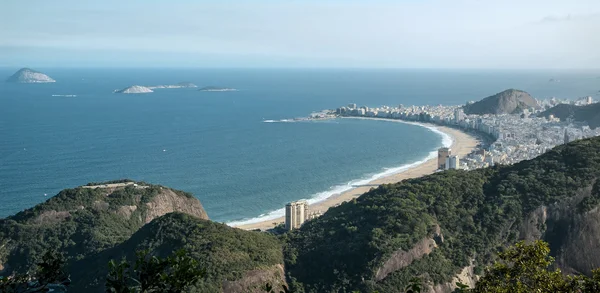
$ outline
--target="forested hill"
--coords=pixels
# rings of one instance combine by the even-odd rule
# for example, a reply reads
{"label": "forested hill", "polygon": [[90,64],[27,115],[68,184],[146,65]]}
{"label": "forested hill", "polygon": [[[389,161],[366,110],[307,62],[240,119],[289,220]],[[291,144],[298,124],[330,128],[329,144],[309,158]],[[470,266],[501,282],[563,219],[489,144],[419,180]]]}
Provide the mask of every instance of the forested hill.
{"label": "forested hill", "polygon": [[159,257],[166,257],[178,249],[185,249],[187,254],[198,260],[199,266],[206,271],[206,276],[193,288],[192,292],[263,292],[262,288],[267,282],[278,287],[284,283],[283,261],[281,243],[277,238],[267,233],[252,232],[229,227],[224,224],[217,223],[180,213],[171,213],[156,219],[143,227],[128,240],[116,246],[101,253],[87,257],[73,264],[71,269],[73,282],[70,289],[74,292],[105,292],[104,283],[108,271],[107,264],[111,259],[116,260],[126,259],[132,262],[136,259],[136,251],[147,250],[153,255]]}
{"label": "forested hill", "polygon": [[473,281],[473,274],[481,273],[483,267],[493,260],[497,252],[521,239],[544,239],[549,242],[559,266],[569,272],[580,272],[589,274],[591,269],[600,266],[600,214],[598,206],[600,196],[598,178],[600,174],[600,137],[560,146],[536,159],[512,165],[469,171],[452,170],[377,188],[352,201],[331,209],[321,217],[306,224],[299,230],[287,235],[285,254],[287,268],[295,292],[350,292],[354,290],[388,292],[400,292],[412,277],[425,278],[434,292],[450,292],[453,282],[453,277],[462,272],[462,282]]}
{"label": "forested hill", "polygon": [[199,218],[208,219],[207,215],[199,201],[190,194],[161,186],[127,180],[120,180],[112,182],[93,183],[80,187],[63,190],[43,203],[4,219],[0,219],[0,272],[7,274],[13,272],[25,272],[37,261],[46,250],[53,249],[64,254],[71,260],[79,259],[111,247],[126,240],[141,227],[155,218],[174,211],[184,212]]}

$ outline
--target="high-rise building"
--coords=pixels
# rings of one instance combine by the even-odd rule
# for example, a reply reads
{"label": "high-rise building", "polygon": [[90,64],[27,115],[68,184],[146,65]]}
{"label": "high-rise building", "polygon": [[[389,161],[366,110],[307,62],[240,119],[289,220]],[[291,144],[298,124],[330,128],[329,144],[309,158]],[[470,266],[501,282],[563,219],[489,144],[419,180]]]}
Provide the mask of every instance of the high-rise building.
{"label": "high-rise building", "polygon": [[451,154],[451,149],[446,147],[441,147],[443,148],[438,149],[438,161],[437,165],[438,169],[443,170],[445,169],[446,164],[446,160]]}
{"label": "high-rise building", "polygon": [[354,103],[352,103],[348,105],[348,108],[353,109],[357,109],[357,105]]}
{"label": "high-rise building", "polygon": [[456,108],[454,112],[454,122],[457,124],[464,119],[464,113],[462,108]]}
{"label": "high-rise building", "polygon": [[285,210],[285,227],[287,230],[291,230],[299,228],[308,218],[309,214],[308,209],[308,203],[305,201],[298,201],[292,202],[287,204]]}
{"label": "high-rise building", "polygon": [[445,167],[446,170],[451,169],[459,169],[459,157],[456,155],[451,155],[446,158]]}

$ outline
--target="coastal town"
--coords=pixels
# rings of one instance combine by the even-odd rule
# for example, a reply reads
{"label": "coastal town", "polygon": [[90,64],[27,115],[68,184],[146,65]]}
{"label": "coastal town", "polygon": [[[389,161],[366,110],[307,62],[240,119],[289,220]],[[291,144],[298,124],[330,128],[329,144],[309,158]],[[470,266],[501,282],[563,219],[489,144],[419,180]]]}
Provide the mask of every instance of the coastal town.
{"label": "coastal town", "polygon": [[[350,104],[328,113],[337,117],[366,117],[386,119],[395,119],[412,122],[428,123],[458,128],[481,136],[484,142],[470,154],[463,158],[454,158],[461,163],[454,164],[453,168],[468,170],[501,164],[513,164],[523,160],[532,159],[546,152],[556,146],[576,140],[600,135],[600,128],[592,129],[585,123],[576,122],[569,118],[564,121],[554,117],[538,117],[537,114],[542,110],[526,109],[520,114],[506,114],[466,115],[463,111],[462,106],[406,106],[400,105],[396,107],[385,106],[370,108],[365,106],[359,107],[354,104]],[[537,101],[542,106],[554,106],[561,103],[568,103],[578,105],[586,105],[594,103],[592,97],[587,97],[575,101],[561,100],[554,99]]]}
{"label": "coastal town", "polygon": [[[497,164],[508,165],[534,158],[550,150],[556,146],[576,140],[600,135],[600,128],[591,128],[586,122],[577,122],[572,118],[560,119],[551,115],[547,117],[540,115],[544,110],[563,104],[577,106],[584,106],[596,103],[591,96],[573,100],[560,100],[555,98],[544,100],[536,100],[537,106],[522,110],[517,114],[465,114],[463,106],[447,106],[443,105],[431,106],[406,106],[402,105],[373,107],[359,106],[353,103],[333,110],[326,110],[313,113],[307,118],[301,120],[318,120],[342,118],[384,119],[399,120],[408,122],[432,124],[456,129],[470,134],[478,138],[480,143],[468,154],[461,156],[454,154],[451,148],[443,147],[439,149],[436,163],[437,171],[452,169],[470,170],[492,166]],[[298,228],[302,223],[318,216],[315,212],[311,213],[311,218],[302,215],[309,215],[309,208],[304,202],[299,204],[295,202],[286,206],[285,225],[286,231]],[[301,214],[294,207],[298,205],[302,205]]]}

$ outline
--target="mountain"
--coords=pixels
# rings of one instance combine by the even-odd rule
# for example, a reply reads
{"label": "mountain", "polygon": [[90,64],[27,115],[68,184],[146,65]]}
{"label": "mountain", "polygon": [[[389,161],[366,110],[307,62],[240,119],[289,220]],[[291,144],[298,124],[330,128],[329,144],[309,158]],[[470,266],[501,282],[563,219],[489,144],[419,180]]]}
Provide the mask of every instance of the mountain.
{"label": "mountain", "polygon": [[322,216],[305,224],[299,230],[288,233],[285,253],[286,269],[294,292],[351,292],[355,290],[362,292],[401,292],[413,277],[421,277],[428,284],[426,292],[451,292],[456,281],[473,284],[486,266],[495,259],[497,252],[521,239],[543,239],[549,243],[558,266],[565,272],[590,274],[590,269],[600,267],[600,206],[600,138],[596,137],[560,146],[537,158],[512,165],[468,171],[452,170],[378,187],[352,201],[330,209]]}
{"label": "mountain", "polygon": [[114,91],[115,93],[132,94],[151,93],[154,91],[151,88],[143,86],[135,85],[120,90],[116,90]]}
{"label": "mountain", "polygon": [[161,186],[125,180],[93,184],[61,191],[55,196],[32,208],[0,220],[0,273],[25,272],[47,249],[54,248],[67,255],[70,261],[92,255],[112,247],[130,238],[138,229],[156,218],[171,212],[183,212],[201,219],[209,219],[199,201],[190,194]]}
{"label": "mountain", "polygon": [[568,104],[560,104],[553,107],[539,114],[540,117],[548,117],[551,115],[564,121],[568,118],[571,118],[579,122],[586,122],[592,128],[600,127],[600,103],[595,103],[593,104],[579,106]]}
{"label": "mountain", "polygon": [[273,284],[277,286],[285,282],[281,244],[277,238],[269,234],[242,230],[229,227],[227,225],[204,220],[181,213],[171,213],[156,219],[143,227],[124,242],[112,248],[95,255],[89,256],[74,263],[71,270],[73,282],[69,290],[75,292],[105,292],[104,283],[107,272],[107,262],[112,259],[120,260],[124,257],[130,261],[134,261],[136,251],[149,249],[152,255],[160,257],[165,257],[180,248],[185,248],[189,255],[198,260],[201,267],[206,269],[207,276],[196,287],[194,292],[265,292],[261,288],[267,283]]}
{"label": "mountain", "polygon": [[22,68],[15,73],[6,80],[7,82],[22,83],[48,83],[57,82],[51,78],[47,75],[29,68]]}
{"label": "mountain", "polygon": [[508,114],[519,113],[526,109],[533,108],[539,108],[537,101],[526,92],[514,89],[509,89],[488,97],[474,103],[465,105],[463,108],[465,114],[475,114],[479,115],[488,114]]}

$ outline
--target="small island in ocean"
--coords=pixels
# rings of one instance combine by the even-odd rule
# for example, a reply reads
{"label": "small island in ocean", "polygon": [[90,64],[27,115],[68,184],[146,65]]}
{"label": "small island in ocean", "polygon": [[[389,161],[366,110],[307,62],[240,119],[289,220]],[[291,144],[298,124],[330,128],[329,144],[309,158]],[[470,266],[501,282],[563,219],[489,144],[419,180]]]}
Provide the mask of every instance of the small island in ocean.
{"label": "small island in ocean", "polygon": [[143,86],[135,85],[119,90],[115,90],[114,93],[131,94],[151,93],[154,91],[151,88]]}
{"label": "small island in ocean", "polygon": [[232,88],[228,88],[212,86],[205,86],[207,87],[200,88],[199,91],[212,92],[220,92],[233,91],[237,91],[237,89]]}
{"label": "small island in ocean", "polygon": [[43,73],[33,70],[29,68],[22,68],[15,73],[6,80],[7,82],[20,83],[51,83],[56,81],[47,75]]}
{"label": "small island in ocean", "polygon": [[197,88],[198,86],[190,82],[181,82],[176,84],[170,85],[164,85],[150,86],[147,88],[154,89],[165,89],[184,88]]}

